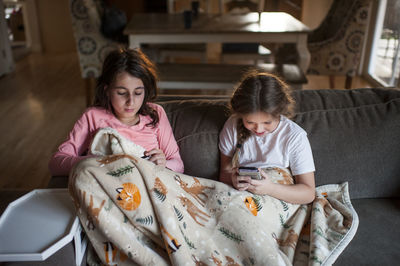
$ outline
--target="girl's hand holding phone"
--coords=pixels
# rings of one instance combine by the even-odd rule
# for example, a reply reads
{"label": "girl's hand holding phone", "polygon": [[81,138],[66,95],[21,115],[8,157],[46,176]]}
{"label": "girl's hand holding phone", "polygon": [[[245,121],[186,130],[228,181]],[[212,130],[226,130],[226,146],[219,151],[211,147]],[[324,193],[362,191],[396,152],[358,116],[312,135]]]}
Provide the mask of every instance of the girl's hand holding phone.
{"label": "girl's hand holding phone", "polygon": [[273,184],[269,177],[265,172],[260,169],[259,170],[260,174],[262,179],[258,180],[254,179],[250,179],[249,183],[247,187],[247,191],[260,195],[264,195],[268,194],[268,192]]}
{"label": "girl's hand holding phone", "polygon": [[232,184],[237,190],[244,191],[248,188],[251,177],[249,176],[239,175],[239,171],[238,168],[233,168],[231,174]]}
{"label": "girl's hand holding phone", "polygon": [[160,149],[153,149],[149,151],[146,151],[144,154],[144,155],[149,156],[151,157],[148,160],[158,165],[165,167],[166,165],[166,157],[162,150]]}
{"label": "girl's hand holding phone", "polygon": [[[243,175],[250,169],[240,169],[243,171],[239,171],[239,168],[234,168],[232,172],[232,183],[234,187],[240,191],[248,191],[255,194],[262,195],[268,194],[267,191],[269,191],[273,183],[270,179],[266,173],[259,168],[257,170],[260,175],[261,179],[256,179],[254,175],[250,176],[251,175]],[[254,170],[253,168],[249,170]]]}

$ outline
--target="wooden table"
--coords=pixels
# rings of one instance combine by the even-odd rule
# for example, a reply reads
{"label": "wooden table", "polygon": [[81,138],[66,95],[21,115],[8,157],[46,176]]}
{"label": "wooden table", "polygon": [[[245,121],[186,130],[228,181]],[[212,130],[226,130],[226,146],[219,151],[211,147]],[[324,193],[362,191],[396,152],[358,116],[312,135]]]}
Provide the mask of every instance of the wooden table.
{"label": "wooden table", "polygon": [[250,65],[226,64],[192,64],[162,63],[157,65],[161,77],[158,85],[160,89],[173,89],[177,90],[186,89],[194,89],[211,90],[215,89],[220,90],[227,90],[232,91],[235,86],[246,71],[256,68],[266,72],[276,74],[284,78],[285,81],[290,85],[292,89],[301,89],[302,85],[303,84],[307,83],[307,79],[297,65],[289,64],[284,64],[279,67],[274,64],[258,64],[257,67]]}
{"label": "wooden table", "polygon": [[150,13],[138,14],[134,14],[125,29],[124,34],[129,35],[129,48],[140,48],[141,44],[182,43],[295,43],[299,54],[299,66],[305,74],[310,62],[310,54],[307,48],[307,34],[311,31],[308,27],[298,20],[286,13],[282,12],[266,12],[260,13],[254,12],[243,14],[199,14],[198,17],[193,19],[191,28],[185,30],[182,14],[154,14]]}

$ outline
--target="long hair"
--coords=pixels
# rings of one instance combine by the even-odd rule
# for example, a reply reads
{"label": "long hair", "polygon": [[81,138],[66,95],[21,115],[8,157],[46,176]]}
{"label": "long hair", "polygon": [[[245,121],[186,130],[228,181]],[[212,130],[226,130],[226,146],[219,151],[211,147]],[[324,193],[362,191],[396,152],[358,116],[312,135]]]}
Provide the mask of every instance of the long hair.
{"label": "long hair", "polygon": [[[255,70],[253,70],[246,73],[233,93],[229,105],[231,113],[241,116],[257,112],[264,112],[269,114],[278,119],[281,114],[289,118],[292,118],[294,114],[294,108],[295,102],[291,94],[289,86],[277,76],[272,74],[262,72]],[[245,128],[242,119],[238,119],[237,128],[238,136],[235,156],[238,157],[239,150],[244,142],[250,135],[250,131]]]}
{"label": "long hair", "polygon": [[137,114],[145,115],[149,115],[152,121],[146,126],[155,126],[159,120],[158,113],[147,104],[155,99],[157,95],[157,83],[158,79],[156,67],[148,58],[144,53],[139,50],[133,49],[118,49],[109,53],[105,59],[100,77],[98,78],[95,90],[95,97],[93,106],[102,107],[114,113],[111,103],[109,91],[118,74],[125,72],[136,78],[140,79],[143,83],[145,89],[145,93],[143,103]]}

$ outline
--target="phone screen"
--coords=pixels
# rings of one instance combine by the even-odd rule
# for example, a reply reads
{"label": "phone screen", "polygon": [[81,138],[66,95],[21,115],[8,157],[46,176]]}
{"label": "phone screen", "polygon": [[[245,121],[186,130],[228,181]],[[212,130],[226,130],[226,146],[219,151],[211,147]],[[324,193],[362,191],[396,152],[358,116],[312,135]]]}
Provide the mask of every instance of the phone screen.
{"label": "phone screen", "polygon": [[257,168],[255,167],[240,167],[238,168],[239,172],[239,175],[245,176],[249,176],[254,179],[261,179],[261,176]]}
{"label": "phone screen", "polygon": [[239,171],[258,171],[258,168],[254,167],[239,167]]}

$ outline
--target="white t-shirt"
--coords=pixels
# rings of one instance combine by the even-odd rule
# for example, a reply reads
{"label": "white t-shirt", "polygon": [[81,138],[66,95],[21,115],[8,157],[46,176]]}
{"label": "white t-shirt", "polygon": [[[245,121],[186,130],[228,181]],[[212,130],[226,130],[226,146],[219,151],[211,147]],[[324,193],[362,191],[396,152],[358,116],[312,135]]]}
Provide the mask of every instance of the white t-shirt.
{"label": "white t-shirt", "polygon": [[[295,123],[284,116],[281,116],[280,121],[276,129],[272,132],[262,136],[251,134],[249,138],[245,140],[242,146],[239,158],[239,165],[251,167],[271,167],[290,168],[293,175],[297,175],[316,171],[315,170],[311,147],[305,130]],[[233,157],[237,141],[237,116],[231,116],[226,122],[219,136],[219,148],[221,153],[229,157]]]}

